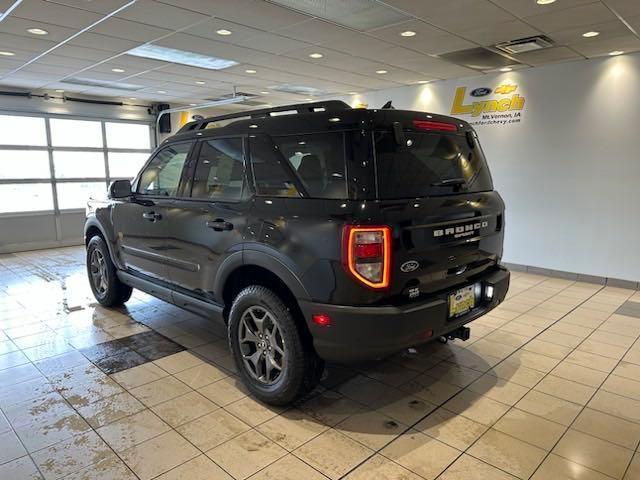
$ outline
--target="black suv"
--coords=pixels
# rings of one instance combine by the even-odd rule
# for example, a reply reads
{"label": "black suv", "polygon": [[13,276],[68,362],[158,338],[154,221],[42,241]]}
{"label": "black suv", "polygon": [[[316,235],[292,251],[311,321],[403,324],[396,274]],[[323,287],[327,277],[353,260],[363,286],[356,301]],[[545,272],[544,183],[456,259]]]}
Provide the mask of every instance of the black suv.
{"label": "black suv", "polygon": [[489,311],[506,297],[510,273],[499,264],[503,249],[504,203],[494,187],[477,135],[467,123],[454,118],[414,111],[353,109],[341,101],[328,101],[227,115],[191,122],[157,148],[133,182],[119,180],[110,185],[108,202],[90,202],[85,229],[88,275],[96,299],[106,307],[124,303],[135,287],[185,309],[227,323],[229,345],[247,387],[257,397],[271,404],[286,404],[315,387],[322,373],[324,361],[347,362],[379,358],[436,338],[469,338],[466,324]]}

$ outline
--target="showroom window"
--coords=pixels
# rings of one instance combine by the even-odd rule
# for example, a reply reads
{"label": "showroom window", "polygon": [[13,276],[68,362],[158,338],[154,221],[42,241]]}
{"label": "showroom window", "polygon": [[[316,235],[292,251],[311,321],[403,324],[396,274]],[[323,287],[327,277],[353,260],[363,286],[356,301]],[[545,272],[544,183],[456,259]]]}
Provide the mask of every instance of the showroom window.
{"label": "showroom window", "polygon": [[0,114],[0,214],[13,214],[25,212],[51,212],[84,209],[89,198],[105,198],[108,185],[113,179],[132,179],[147,159],[152,149],[152,130],[149,124],[141,123],[25,115]]}

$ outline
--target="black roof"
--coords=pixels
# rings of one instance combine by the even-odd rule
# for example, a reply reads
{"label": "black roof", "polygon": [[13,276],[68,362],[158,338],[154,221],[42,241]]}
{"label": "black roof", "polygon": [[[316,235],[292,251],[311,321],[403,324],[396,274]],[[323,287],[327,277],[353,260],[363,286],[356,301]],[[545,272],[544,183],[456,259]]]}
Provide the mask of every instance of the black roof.
{"label": "black roof", "polygon": [[[186,124],[173,136],[166,139],[163,143],[183,140],[188,138],[248,134],[267,133],[271,135],[279,135],[348,130],[366,128],[387,128],[396,122],[401,124],[404,129],[413,129],[412,120],[426,120],[439,121],[456,124],[461,132],[471,128],[466,122],[452,117],[430,113],[404,110],[352,108],[341,100],[328,100],[330,101],[288,105],[271,108],[240,112],[201,119]],[[223,122],[221,126],[212,127],[219,122]]]}

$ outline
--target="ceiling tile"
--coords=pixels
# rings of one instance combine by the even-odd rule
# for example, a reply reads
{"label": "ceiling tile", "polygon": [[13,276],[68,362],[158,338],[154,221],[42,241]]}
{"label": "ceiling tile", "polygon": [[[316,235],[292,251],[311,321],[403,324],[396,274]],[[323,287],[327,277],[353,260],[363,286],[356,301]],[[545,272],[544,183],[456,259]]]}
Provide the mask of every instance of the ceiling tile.
{"label": "ceiling tile", "polygon": [[640,3],[636,0],[605,0],[606,4],[610,7],[614,9],[616,12],[624,17],[632,17],[640,15]]}
{"label": "ceiling tile", "polygon": [[119,53],[127,51],[139,45],[139,42],[132,41],[93,33],[84,33],[69,42],[70,45],[74,45],[106,51],[114,53]]}
{"label": "ceiling tile", "polygon": [[541,34],[540,31],[530,26],[526,23],[520,20],[510,20],[512,21],[502,22],[497,24],[476,26],[470,29],[459,32],[464,37],[483,46],[488,46],[503,42],[524,38]]}
{"label": "ceiling tile", "polygon": [[308,44],[282,36],[269,33],[256,33],[258,34],[243,36],[245,35],[232,36],[235,38],[228,37],[228,42],[232,44],[247,47],[256,50],[274,54],[282,54],[308,45]]}
{"label": "ceiling tile", "polygon": [[559,31],[570,28],[585,27],[598,23],[615,20],[617,18],[613,14],[604,4],[597,2],[537,15],[525,17],[526,21],[535,27],[545,32]]}
{"label": "ceiling tile", "polygon": [[389,43],[372,37],[366,34],[354,32],[352,32],[348,35],[338,40],[333,40],[322,44],[323,46],[347,53],[356,56],[361,56],[372,59],[374,60],[378,51],[392,47],[393,45]]}
{"label": "ceiling tile", "polygon": [[306,42],[314,44],[320,44],[338,40],[353,34],[352,30],[318,19],[312,19],[302,22],[293,24],[286,27],[275,30],[275,33]]}
{"label": "ceiling tile", "polygon": [[512,56],[517,60],[526,64],[535,66],[574,59],[582,59],[582,56],[569,48],[560,46],[560,47],[549,48],[520,54]]}
{"label": "ceiling tile", "polygon": [[205,15],[174,6],[148,0],[138,0],[137,2],[121,12],[116,17],[153,26],[174,30],[178,30],[208,18]]}
{"label": "ceiling tile", "polygon": [[[188,28],[188,34],[201,37],[217,41],[228,43],[233,43],[234,39],[247,37],[263,33],[265,31],[217,18],[213,18]],[[233,33],[227,36],[217,34],[217,30],[227,30]]]}
{"label": "ceiling tile", "polygon": [[489,25],[513,20],[514,16],[487,0],[459,0],[453,1],[431,0],[385,0],[385,2],[426,21],[431,24],[454,33],[472,28],[480,24]]}
{"label": "ceiling tile", "polygon": [[173,30],[165,29],[123,19],[111,17],[91,29],[91,32],[122,39],[140,42],[147,42],[161,37],[168,34],[172,33]]}
{"label": "ceiling tile", "polygon": [[[355,57],[346,53],[340,52],[320,46],[313,46],[304,48],[287,53],[286,56],[301,62],[310,63],[321,66],[362,73],[363,72],[374,72],[379,63],[360,57]],[[316,52],[321,53],[325,56],[321,59],[317,60],[309,58],[310,54]],[[297,69],[295,64],[288,63],[287,68]]]}
{"label": "ceiling tile", "polygon": [[[17,17],[12,15],[0,22],[0,32],[29,38],[34,38],[34,35],[27,32],[27,29],[37,27],[47,31],[46,40],[57,43],[66,39],[75,33],[75,29],[60,26],[41,22],[35,22]],[[42,37],[36,37],[42,39]]]}
{"label": "ceiling tile", "polygon": [[301,22],[311,17],[261,0],[218,0],[214,2],[210,0],[161,0],[165,3],[204,12],[222,19],[267,31],[271,31]]}
{"label": "ceiling tile", "polygon": [[640,32],[640,15],[636,16],[630,17],[625,18],[625,19],[629,24],[636,32]]}
{"label": "ceiling tile", "polygon": [[[474,43],[459,36],[454,35],[420,20],[412,20],[391,27],[387,27],[368,32],[369,34],[385,41],[426,53],[437,54],[478,46]],[[399,34],[405,31],[413,31],[417,35],[409,37],[403,37]]]}
{"label": "ceiling tile", "polygon": [[549,4],[540,5],[534,0],[492,0],[494,4],[499,6],[513,14],[513,15],[521,18],[540,14],[549,13],[572,7],[593,3],[597,3],[601,0],[562,0]]}
{"label": "ceiling tile", "polygon": [[631,34],[618,37],[604,39],[599,42],[589,43],[585,42],[569,45],[575,50],[588,58],[607,55],[612,51],[616,50],[628,53],[633,52],[640,51],[640,39]]}
{"label": "ceiling tile", "polygon": [[[607,22],[593,24],[586,27],[581,27],[565,29],[557,32],[549,32],[549,36],[559,45],[568,44],[596,44],[608,38],[613,38],[630,34],[629,30],[620,20],[615,20]],[[600,34],[595,37],[586,38],[581,35],[587,31],[596,31]]]}
{"label": "ceiling tile", "polygon": [[0,83],[3,81],[1,77],[6,74],[22,65],[23,61],[9,60],[2,58],[4,59],[0,59]]}
{"label": "ceiling tile", "polygon": [[129,2],[131,0],[55,0],[55,3],[87,11],[107,14],[116,10]]}
{"label": "ceiling tile", "polygon": [[113,53],[101,50],[87,48],[75,45],[66,44],[56,48],[55,53],[58,55],[83,59],[92,60],[97,63],[113,56]]}
{"label": "ceiling tile", "polygon": [[181,50],[194,52],[215,57],[233,60],[237,62],[250,62],[255,58],[264,54],[255,50],[230,44],[185,34],[186,33],[177,33],[153,43],[160,45]]}
{"label": "ceiling tile", "polygon": [[22,2],[12,13],[12,15],[21,18],[73,28],[77,30],[86,27],[102,18],[103,15],[73,8],[42,0],[30,0]]}
{"label": "ceiling tile", "polygon": [[54,42],[49,41],[42,39],[17,36],[5,33],[0,33],[0,44],[2,49],[8,50],[21,49],[27,51],[42,52],[56,45]]}
{"label": "ceiling tile", "polygon": [[44,56],[38,60],[38,63],[50,65],[64,66],[69,72],[73,72],[93,65],[95,61],[91,60],[74,58],[63,56],[58,55],[53,53]]}

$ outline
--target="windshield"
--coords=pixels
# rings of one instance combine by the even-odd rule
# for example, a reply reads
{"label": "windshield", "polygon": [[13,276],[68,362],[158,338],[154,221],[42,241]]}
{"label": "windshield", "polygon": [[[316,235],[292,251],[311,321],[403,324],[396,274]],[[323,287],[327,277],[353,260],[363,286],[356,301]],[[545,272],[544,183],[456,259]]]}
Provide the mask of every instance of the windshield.
{"label": "windshield", "polygon": [[388,131],[376,131],[374,135],[378,184],[378,196],[382,199],[409,198],[416,197],[449,195],[464,192],[472,192],[489,191],[493,189],[491,178],[484,156],[474,131],[467,134],[431,133],[405,133],[406,145],[398,145],[393,133]]}

